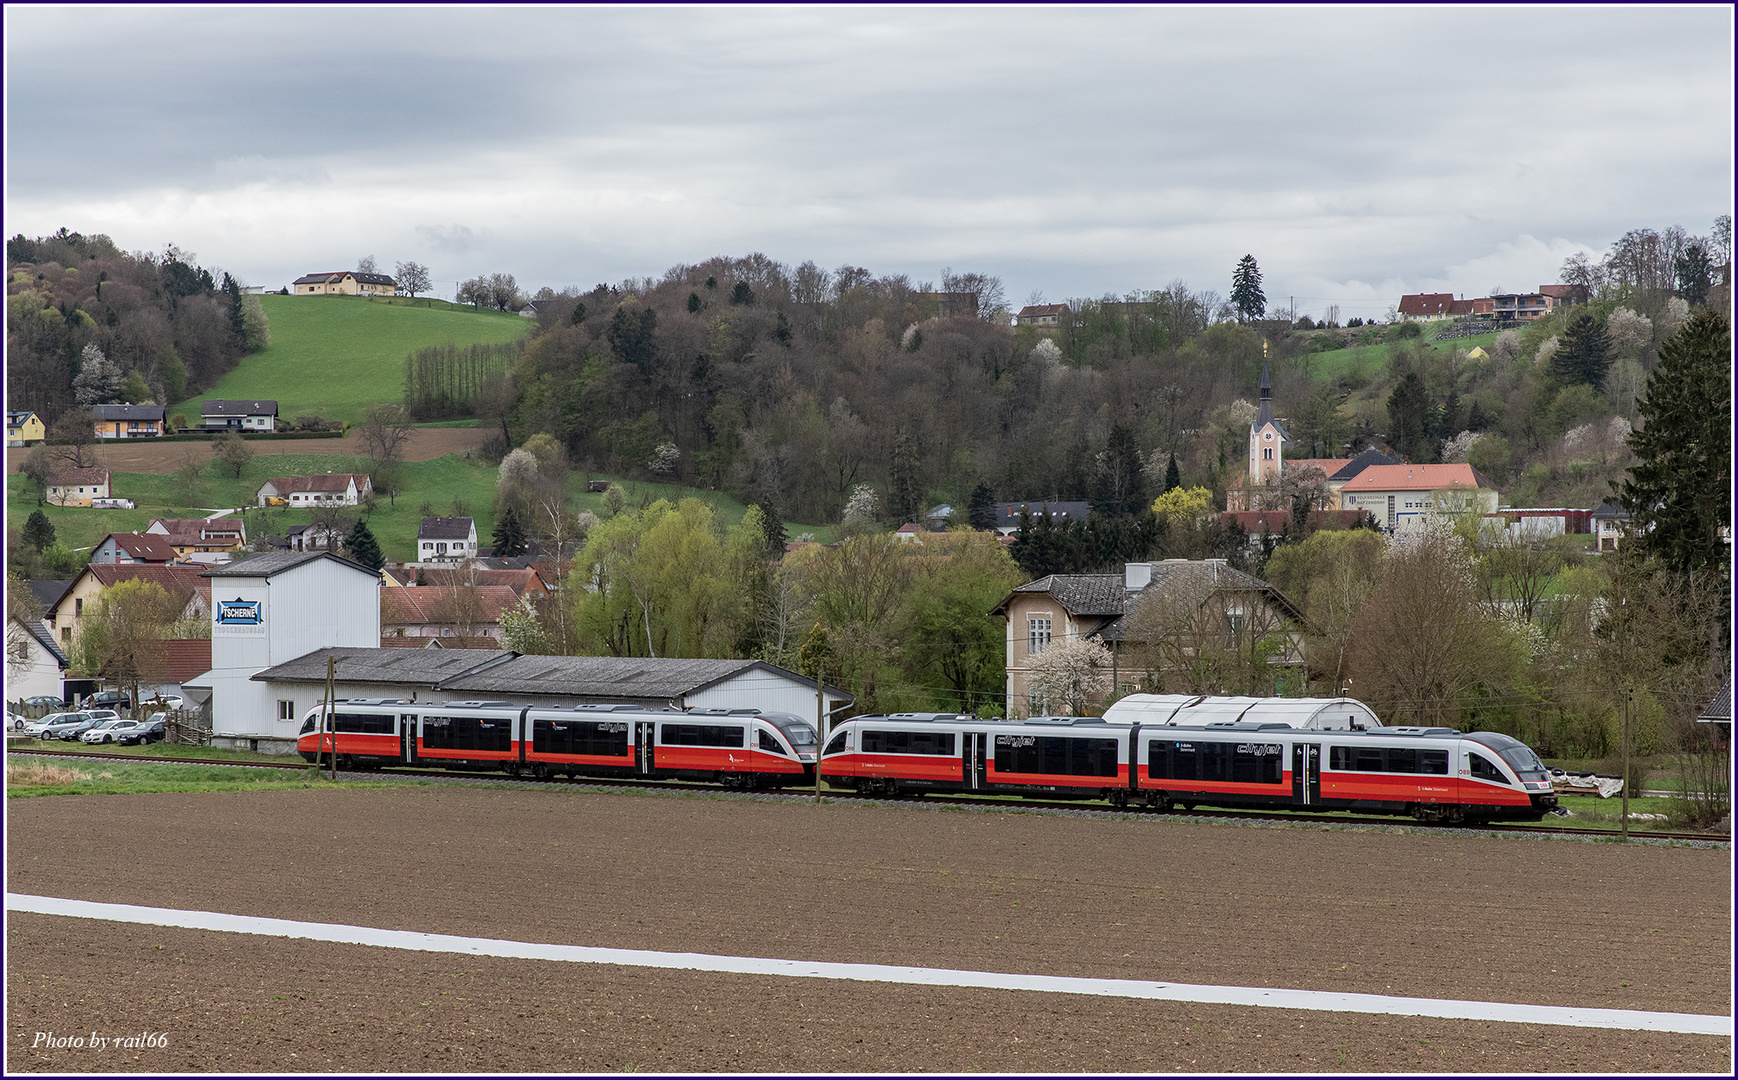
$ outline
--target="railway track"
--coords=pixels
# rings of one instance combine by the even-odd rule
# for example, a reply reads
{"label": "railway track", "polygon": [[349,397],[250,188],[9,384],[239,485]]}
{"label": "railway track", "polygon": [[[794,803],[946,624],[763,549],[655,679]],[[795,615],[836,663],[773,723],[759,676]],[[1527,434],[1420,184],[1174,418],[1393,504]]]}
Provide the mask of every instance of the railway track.
{"label": "railway track", "polygon": [[[1012,796],[956,796],[938,793],[869,797],[829,789],[824,797],[836,802],[872,804],[913,804],[1062,811],[1089,816],[1146,816],[1235,823],[1246,822],[1356,826],[1380,826],[1556,836],[1616,837],[1617,830],[1556,826],[1486,823],[1452,826],[1419,824],[1393,815],[1274,813],[1217,809],[1166,812],[1090,805],[1096,800],[1051,800]],[[593,777],[572,780],[518,776],[483,770],[426,769],[402,766],[363,771],[343,770],[339,775],[354,778],[390,776],[459,782],[484,779],[495,782],[588,787],[599,789],[761,795],[794,799],[813,798],[812,788],[790,788],[743,792],[708,784],[674,781],[623,780]],[[225,761],[190,757],[140,757],[111,753],[13,747],[8,754],[94,761],[126,761],[310,772],[309,764]],[[1732,835],[1630,829],[1630,839],[1730,844]]]}

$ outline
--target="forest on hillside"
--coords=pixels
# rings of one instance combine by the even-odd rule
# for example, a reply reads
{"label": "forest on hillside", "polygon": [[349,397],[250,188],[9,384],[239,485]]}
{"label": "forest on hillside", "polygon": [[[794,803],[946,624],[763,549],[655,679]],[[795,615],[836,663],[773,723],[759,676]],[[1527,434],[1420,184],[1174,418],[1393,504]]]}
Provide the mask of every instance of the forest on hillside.
{"label": "forest on hillside", "polygon": [[[1704,239],[1678,229],[1633,229],[1601,261],[1570,260],[1561,275],[1588,288],[1591,302],[1500,334],[1482,354],[1433,340],[1440,326],[1396,324],[1349,327],[1239,318],[1235,307],[1184,283],[1118,297],[1073,299],[1057,328],[1010,327],[997,278],[981,274],[945,274],[941,287],[847,265],[830,272],[808,262],[792,269],[758,254],[675,266],[662,276],[546,297],[536,328],[515,365],[482,381],[478,413],[502,429],[501,452],[540,431],[558,439],[575,465],[604,471],[665,477],[773,504],[785,520],[837,522],[859,484],[873,487],[886,522],[911,521],[940,501],[961,507],[985,488],[998,500],[1064,499],[1135,508],[1159,492],[1173,455],[1184,484],[1206,486],[1222,504],[1225,485],[1244,471],[1244,447],[1265,351],[1276,406],[1293,436],[1288,456],[1341,457],[1371,444],[1391,446],[1413,461],[1472,461],[1519,504],[1596,506],[1630,462],[1625,440],[1658,348],[1687,318],[1692,305],[1730,306],[1730,220]],[[1325,369],[1319,359],[1336,349],[1370,344],[1387,350],[1379,370]],[[973,292],[978,314],[943,313],[944,297]]]}
{"label": "forest on hillside", "polygon": [[244,356],[269,342],[269,329],[257,298],[242,295],[240,284],[228,274],[199,266],[195,256],[170,244],[162,254],[120,251],[107,235],[85,236],[63,228],[51,236],[29,239],[20,234],[7,241],[7,410],[35,410],[51,427],[69,408],[107,403],[170,404],[212,385]]}

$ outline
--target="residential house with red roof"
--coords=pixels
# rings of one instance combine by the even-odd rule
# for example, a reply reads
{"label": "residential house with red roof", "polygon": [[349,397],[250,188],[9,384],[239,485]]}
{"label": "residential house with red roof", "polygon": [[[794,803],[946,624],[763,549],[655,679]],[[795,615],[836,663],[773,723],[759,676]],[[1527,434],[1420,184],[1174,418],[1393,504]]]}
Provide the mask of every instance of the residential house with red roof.
{"label": "residential house with red roof", "polygon": [[177,561],[177,552],[160,535],[129,533],[110,533],[93,550],[89,560],[91,564],[104,565],[142,563],[151,563],[165,565]]}
{"label": "residential house with red roof", "polygon": [[106,499],[110,497],[110,471],[99,467],[80,468],[65,466],[55,470],[51,475],[46,486],[46,500],[56,506],[77,506],[90,507],[94,499]]}
{"label": "residential house with red roof", "polygon": [[173,549],[179,559],[208,563],[220,561],[235,549],[244,547],[246,543],[245,525],[240,518],[221,517],[210,519],[177,519],[161,518],[153,520],[145,531],[146,535],[159,537]]}
{"label": "residential house with red roof", "polygon": [[81,570],[58,600],[45,612],[44,619],[52,629],[56,640],[64,647],[73,642],[84,617],[99,601],[106,590],[119,582],[138,579],[153,582],[164,588],[181,606],[183,617],[208,619],[210,610],[210,583],[200,576],[205,567],[200,565],[180,564],[129,563],[125,564],[88,565]]}
{"label": "residential house with red roof", "polygon": [[1341,488],[1341,505],[1348,510],[1369,510],[1380,526],[1394,532],[1419,527],[1429,514],[1492,513],[1497,509],[1499,494],[1493,482],[1467,463],[1414,465],[1410,464],[1371,466]]}
{"label": "residential house with red roof", "polygon": [[455,582],[451,584],[382,588],[380,592],[380,622],[382,638],[449,637],[499,639],[501,614],[516,608],[520,601],[513,589],[504,585],[468,585]]}

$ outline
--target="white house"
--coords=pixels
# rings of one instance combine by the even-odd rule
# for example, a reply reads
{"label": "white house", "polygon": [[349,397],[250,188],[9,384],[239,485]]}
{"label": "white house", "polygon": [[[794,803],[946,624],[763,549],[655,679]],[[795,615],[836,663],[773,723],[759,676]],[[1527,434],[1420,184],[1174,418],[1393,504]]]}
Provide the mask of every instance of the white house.
{"label": "white house", "polygon": [[470,517],[426,517],[421,519],[418,537],[417,560],[419,564],[448,564],[461,563],[478,557],[478,540],[474,519]]}
{"label": "white house", "polygon": [[52,473],[46,486],[46,500],[56,506],[91,506],[93,500],[110,498],[110,471],[97,467],[80,468],[74,467],[64,467]]}
{"label": "white house", "polygon": [[1401,465],[1372,465],[1343,486],[1340,493],[1341,506],[1347,510],[1367,510],[1381,526],[1393,531],[1415,528],[1423,524],[1428,514],[1476,513],[1481,515],[1496,512],[1499,495],[1493,483],[1469,464]]}
{"label": "white house", "polygon": [[322,506],[355,506],[373,494],[370,476],[366,474],[327,473],[313,476],[268,479],[257,492],[258,506],[285,505],[295,508],[308,508]]}
{"label": "white house", "polygon": [[247,556],[204,572],[212,587],[212,670],[182,685],[191,696],[208,701],[215,745],[292,753],[300,719],[293,710],[274,700],[265,684],[253,680],[255,673],[318,649],[336,646],[379,647],[379,575],[368,568],[326,552],[272,552]]}
{"label": "white house", "polygon": [[245,401],[205,400],[201,406],[201,418],[203,429],[209,432],[270,432],[275,430],[275,424],[278,413],[278,403],[274,400]]}
{"label": "white house", "polygon": [[39,619],[28,623],[9,617],[7,625],[7,649],[5,690],[7,701],[18,701],[37,696],[63,697],[63,677],[69,665],[68,656],[55,641],[52,630]]}

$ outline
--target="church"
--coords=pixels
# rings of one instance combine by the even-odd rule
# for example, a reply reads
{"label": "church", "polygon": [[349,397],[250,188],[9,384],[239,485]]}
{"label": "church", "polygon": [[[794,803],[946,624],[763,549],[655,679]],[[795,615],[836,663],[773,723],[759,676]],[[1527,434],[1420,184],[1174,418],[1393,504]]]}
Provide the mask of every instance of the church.
{"label": "church", "polygon": [[1313,501],[1317,510],[1341,510],[1340,489],[1369,466],[1403,464],[1403,460],[1372,447],[1349,459],[1284,459],[1282,451],[1291,438],[1273,411],[1271,385],[1267,363],[1264,358],[1257,415],[1250,425],[1247,476],[1234,479],[1227,488],[1226,507],[1231,512],[1289,510],[1299,484],[1319,483],[1321,487]]}

